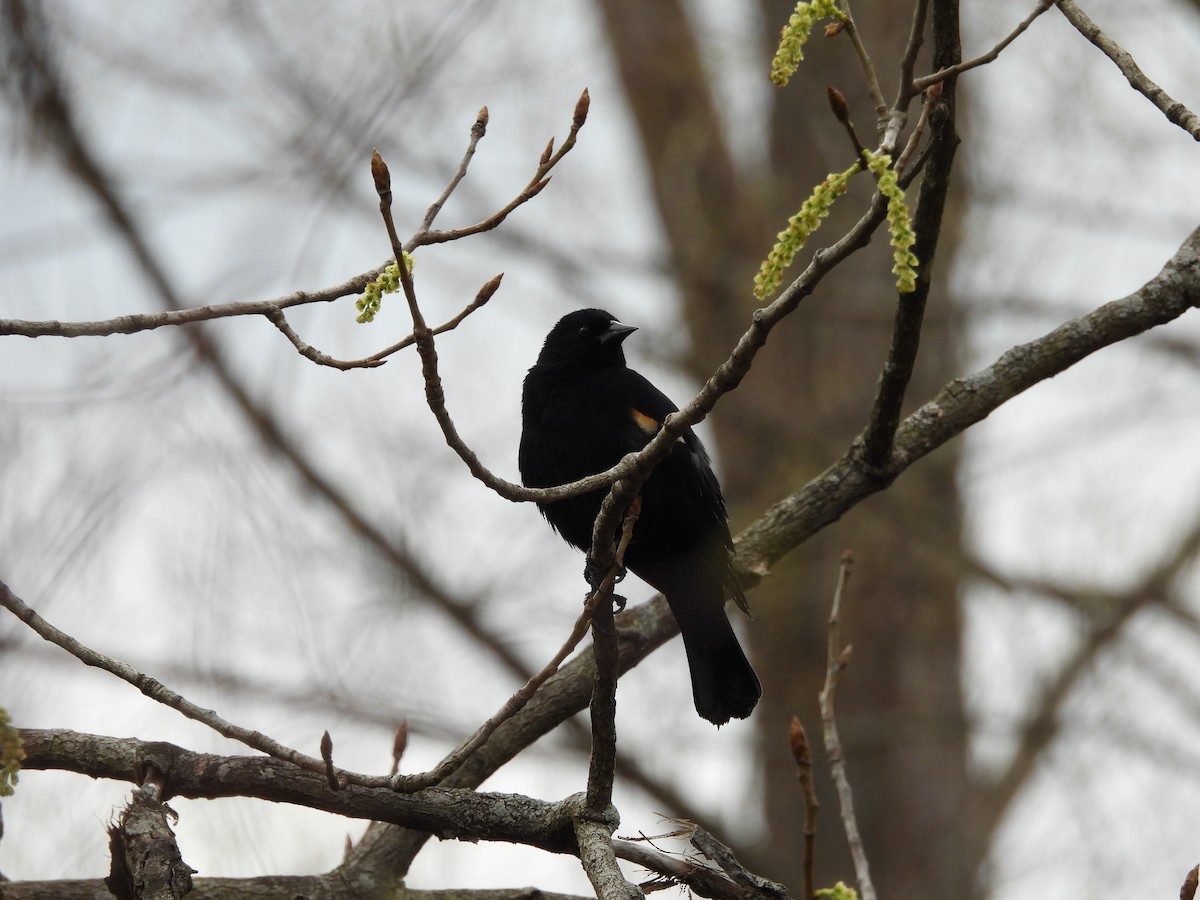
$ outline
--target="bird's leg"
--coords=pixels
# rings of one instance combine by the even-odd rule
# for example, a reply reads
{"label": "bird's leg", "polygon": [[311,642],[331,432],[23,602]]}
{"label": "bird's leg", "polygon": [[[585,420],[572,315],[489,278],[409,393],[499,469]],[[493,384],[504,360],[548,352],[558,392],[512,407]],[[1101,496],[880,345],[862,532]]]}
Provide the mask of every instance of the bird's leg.
{"label": "bird's leg", "polygon": [[[607,568],[599,566],[589,554],[586,559],[584,575],[585,579],[593,593],[601,588],[608,572]],[[612,601],[615,612],[622,612],[628,602],[625,597],[611,592]],[[621,567],[612,583],[618,583],[623,580],[627,571]]]}

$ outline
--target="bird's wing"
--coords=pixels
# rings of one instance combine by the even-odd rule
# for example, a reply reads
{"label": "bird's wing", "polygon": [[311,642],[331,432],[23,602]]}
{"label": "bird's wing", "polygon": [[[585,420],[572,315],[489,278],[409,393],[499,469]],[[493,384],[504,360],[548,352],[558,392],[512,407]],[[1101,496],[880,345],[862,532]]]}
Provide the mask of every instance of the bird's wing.
{"label": "bird's wing", "polygon": [[[674,521],[663,525],[678,533],[681,544],[692,546],[718,538],[727,548],[732,546],[726,522],[725,502],[707,452],[696,434],[689,428],[679,438],[670,455],[656,467],[654,478],[643,488],[662,500],[661,508],[671,511]],[[641,375],[629,370],[629,417],[624,439],[631,452],[640,449],[653,438],[668,415],[678,410],[675,404]]]}

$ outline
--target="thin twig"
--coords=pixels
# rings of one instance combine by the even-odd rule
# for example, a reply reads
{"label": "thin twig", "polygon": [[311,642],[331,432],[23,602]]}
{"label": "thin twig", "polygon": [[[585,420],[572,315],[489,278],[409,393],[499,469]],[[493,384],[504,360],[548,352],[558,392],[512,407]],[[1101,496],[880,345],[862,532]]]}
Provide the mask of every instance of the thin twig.
{"label": "thin twig", "polygon": [[1125,76],[1130,85],[1154,104],[1166,117],[1169,121],[1183,129],[1196,140],[1200,142],[1200,117],[1169,95],[1158,85],[1146,76],[1131,55],[1102,31],[1077,5],[1073,0],[1054,0],[1063,14],[1080,33],[1114,62]]}
{"label": "thin twig", "polygon": [[888,115],[888,108],[884,100],[876,72],[873,63],[855,23],[849,4],[849,0],[841,0],[841,7],[845,17],[844,28],[859,58],[867,84],[868,93],[876,112],[877,120],[881,128]]}
{"label": "thin twig", "polygon": [[843,125],[853,146],[856,160],[863,161],[866,150],[859,137],[851,119],[848,102],[843,94],[836,88],[832,86],[827,86],[827,97],[831,108],[839,122]]}
{"label": "thin twig", "polygon": [[149,698],[176,710],[185,716],[207,726],[223,736],[240,742],[251,748],[310,771],[325,775],[328,769],[322,760],[310,757],[277,742],[260,732],[240,727],[222,718],[213,711],[198,706],[154,679],[136,670],[128,664],[92,649],[52,625],[26,604],[4,583],[0,581],[0,603],[42,638],[62,648],[86,665],[102,669],[135,687]]}
{"label": "thin twig", "polygon": [[913,76],[920,49],[923,44],[929,4],[929,0],[916,0],[908,41],[900,62],[900,75],[897,96],[893,108],[905,109],[917,92],[913,86]]}
{"label": "thin twig", "polygon": [[471,129],[471,136],[466,150],[458,168],[440,197],[429,207],[419,229],[420,233],[428,232],[433,222],[453,192],[466,174],[470,163],[479,142],[485,134],[489,116],[487,107],[483,106],[479,111],[476,120]]}
{"label": "thin twig", "polygon": [[317,350],[303,340],[287,321],[285,315],[282,310],[275,309],[265,313],[265,317],[289,340],[304,357],[319,365],[335,368],[343,371],[358,368],[372,368],[382,365],[386,360],[370,358],[352,361],[342,361],[329,356]]}
{"label": "thin twig", "polygon": [[820,805],[816,793],[813,775],[813,765],[811,749],[806,733],[798,716],[793,716],[789,732],[789,744],[797,769],[797,776],[801,786],[805,804],[805,815],[803,828],[804,842],[803,870],[804,874],[804,900],[813,900],[815,893],[815,879],[814,875],[816,820]]}
{"label": "thin twig", "polygon": [[[412,252],[417,247],[453,241],[496,228],[506,219],[509,214],[532,199],[546,187],[550,180],[549,173],[575,145],[578,133],[586,121],[590,100],[589,92],[585,88],[576,105],[570,130],[567,137],[557,152],[543,154],[532,178],[517,196],[505,206],[482,221],[466,227],[442,231],[433,231],[423,225],[404,246],[405,251]],[[473,145],[459,170],[465,173],[465,166],[473,149]],[[454,180],[443,197],[441,203],[458,182]],[[473,144],[478,141],[473,128]]]}
{"label": "thin twig", "polygon": [[851,647],[841,648],[839,634],[840,605],[850,572],[852,559],[848,551],[841,556],[838,579],[828,624],[827,666],[825,684],[819,696],[825,747],[840,804],[843,828],[846,834],[862,900],[876,900],[876,893],[870,875],[869,866],[854,810],[852,793],[834,713],[834,700],[839,673],[850,663]]}
{"label": "thin twig", "polygon": [[910,160],[919,145],[933,109],[941,97],[941,89],[940,84],[931,87],[925,92],[919,117],[905,146],[893,166],[899,175],[903,176]]}
{"label": "thin twig", "polygon": [[454,772],[481,746],[487,741],[497,728],[522,710],[544,682],[558,671],[562,663],[587,633],[595,611],[607,594],[610,598],[619,570],[614,568],[601,585],[587,600],[568,637],[553,658],[506,701],[499,711],[482,724],[473,734],[435,767],[427,772],[413,775],[395,775],[391,785],[396,791],[413,792],[439,783]]}
{"label": "thin twig", "polygon": [[935,84],[940,82],[951,76],[992,62],[1045,11],[1054,4],[1055,0],[1039,0],[1038,6],[1004,38],[987,52],[973,59],[944,68],[932,74],[915,79],[912,83],[912,92],[916,94]]}
{"label": "thin twig", "polygon": [[174,308],[152,313],[130,314],[105,320],[76,322],[21,320],[0,320],[0,336],[11,335],[30,337],[54,336],[67,338],[129,334],[171,326],[179,326],[216,319],[253,315],[264,315],[302,305],[331,302],[362,291],[368,282],[382,273],[387,264],[352,278],[338,285],[316,291],[302,291],[269,300],[237,302],[186,308]]}
{"label": "thin twig", "polygon": [[[481,287],[474,299],[459,313],[451,319],[439,326],[432,329],[432,334],[439,335],[453,330],[470,315],[480,309],[488,302],[498,289],[503,277],[501,273]],[[415,344],[414,335],[410,334],[400,341],[368,357],[364,361],[378,361],[390,356],[397,352]]]}

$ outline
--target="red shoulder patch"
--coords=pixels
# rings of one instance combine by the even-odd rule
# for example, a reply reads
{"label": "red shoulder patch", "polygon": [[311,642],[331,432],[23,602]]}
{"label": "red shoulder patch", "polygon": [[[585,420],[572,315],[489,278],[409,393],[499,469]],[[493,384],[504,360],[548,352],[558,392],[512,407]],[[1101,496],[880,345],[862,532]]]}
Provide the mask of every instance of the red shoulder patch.
{"label": "red shoulder patch", "polygon": [[650,416],[642,412],[635,407],[631,407],[630,410],[631,417],[638,428],[648,435],[655,435],[661,426],[661,422]]}

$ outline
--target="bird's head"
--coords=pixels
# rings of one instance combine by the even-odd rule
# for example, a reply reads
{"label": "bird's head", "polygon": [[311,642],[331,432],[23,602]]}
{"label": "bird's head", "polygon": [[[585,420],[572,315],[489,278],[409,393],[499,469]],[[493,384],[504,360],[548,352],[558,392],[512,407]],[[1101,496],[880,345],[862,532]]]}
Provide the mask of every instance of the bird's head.
{"label": "bird's head", "polygon": [[621,346],[625,338],[637,328],[623,324],[607,311],[596,309],[584,309],[570,313],[559,320],[547,337],[537,363],[560,362],[574,362],[597,365],[624,365],[624,356]]}

